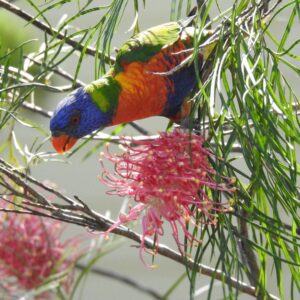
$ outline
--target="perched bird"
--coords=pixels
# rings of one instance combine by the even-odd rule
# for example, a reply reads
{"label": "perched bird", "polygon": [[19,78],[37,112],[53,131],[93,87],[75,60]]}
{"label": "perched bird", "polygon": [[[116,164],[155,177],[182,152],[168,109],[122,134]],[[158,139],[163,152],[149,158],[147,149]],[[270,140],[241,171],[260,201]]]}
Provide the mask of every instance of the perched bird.
{"label": "perched bird", "polygon": [[[71,148],[79,138],[89,134],[96,130],[112,125],[129,122],[152,116],[165,116],[174,121],[179,121],[190,113],[190,101],[191,93],[197,84],[195,65],[191,63],[182,64],[182,67],[175,69],[191,55],[194,43],[195,29],[192,25],[193,17],[189,17],[184,20],[176,22],[171,22],[151,28],[136,35],[127,41],[118,51],[115,64],[103,77],[89,84],[74,91],[59,103],[50,121],[50,128],[52,136],[52,143],[57,152],[63,153]],[[199,65],[201,65],[211,51],[204,51],[199,53]]]}

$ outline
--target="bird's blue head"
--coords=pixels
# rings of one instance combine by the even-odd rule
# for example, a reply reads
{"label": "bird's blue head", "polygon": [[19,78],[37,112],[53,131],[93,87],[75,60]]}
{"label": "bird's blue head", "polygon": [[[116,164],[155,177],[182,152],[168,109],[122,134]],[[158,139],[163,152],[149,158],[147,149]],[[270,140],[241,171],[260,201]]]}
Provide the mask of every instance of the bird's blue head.
{"label": "bird's blue head", "polygon": [[83,88],[79,88],[70,94],[59,103],[50,121],[50,128],[52,136],[52,144],[58,153],[63,153],[71,148],[79,138],[92,133],[92,132],[109,124],[111,119],[111,114],[102,112],[97,105],[93,102],[90,94]]}

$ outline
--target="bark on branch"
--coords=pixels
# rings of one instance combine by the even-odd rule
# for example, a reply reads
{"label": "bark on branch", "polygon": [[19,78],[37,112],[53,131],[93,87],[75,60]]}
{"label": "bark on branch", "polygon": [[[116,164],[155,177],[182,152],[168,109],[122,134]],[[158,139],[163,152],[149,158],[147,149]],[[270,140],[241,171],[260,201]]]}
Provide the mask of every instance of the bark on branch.
{"label": "bark on branch", "polygon": [[[15,168],[0,158],[0,184],[1,190],[0,200],[9,202],[9,196],[16,193],[23,200],[21,204],[15,204],[16,209],[10,209],[2,208],[0,211],[10,213],[27,213],[51,218],[65,222],[87,227],[94,231],[106,231],[114,222],[95,211],[90,209],[79,197],[75,196],[71,198],[37,180],[31,176],[24,173]],[[198,264],[191,259],[172,249],[160,243],[157,249],[157,253],[182,265],[188,268],[197,270],[197,272],[224,282],[228,285],[233,287],[246,294],[256,297],[256,288],[223,273],[221,270],[212,268],[203,264]],[[141,244],[142,240],[141,235],[129,229],[124,226],[120,226],[111,232],[129,239]],[[153,249],[153,240],[146,238],[144,241],[144,246],[149,249]],[[58,197],[56,201],[48,201],[46,196],[42,194],[46,192]],[[270,295],[270,299],[279,300],[276,296]]]}

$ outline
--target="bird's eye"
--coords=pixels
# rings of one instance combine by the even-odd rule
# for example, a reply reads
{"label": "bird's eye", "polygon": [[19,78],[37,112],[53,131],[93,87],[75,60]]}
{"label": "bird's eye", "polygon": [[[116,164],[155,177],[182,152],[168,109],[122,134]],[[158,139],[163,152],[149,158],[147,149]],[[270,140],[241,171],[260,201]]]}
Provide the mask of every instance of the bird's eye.
{"label": "bird's eye", "polygon": [[76,116],[72,116],[71,120],[71,124],[74,125],[78,125],[80,121],[80,117],[77,115]]}

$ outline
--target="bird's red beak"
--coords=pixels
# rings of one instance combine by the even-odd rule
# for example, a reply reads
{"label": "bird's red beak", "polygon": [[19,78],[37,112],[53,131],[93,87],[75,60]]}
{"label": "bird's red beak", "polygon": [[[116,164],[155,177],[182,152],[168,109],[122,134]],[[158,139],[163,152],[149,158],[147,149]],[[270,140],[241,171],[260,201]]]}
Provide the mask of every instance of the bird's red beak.
{"label": "bird's red beak", "polygon": [[52,137],[51,140],[53,146],[58,153],[62,154],[72,148],[75,143],[76,143],[77,139],[78,138],[71,137],[65,134],[61,135]]}

